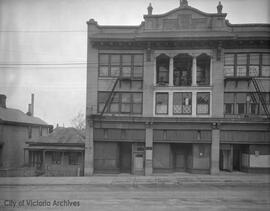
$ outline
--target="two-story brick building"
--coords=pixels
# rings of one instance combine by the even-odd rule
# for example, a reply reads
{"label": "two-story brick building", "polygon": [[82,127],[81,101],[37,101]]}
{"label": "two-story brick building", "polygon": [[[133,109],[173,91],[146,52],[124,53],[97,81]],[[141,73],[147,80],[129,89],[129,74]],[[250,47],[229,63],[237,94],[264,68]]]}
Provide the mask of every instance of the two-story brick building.
{"label": "two-story brick building", "polygon": [[53,128],[53,126],[48,124],[44,121],[39,118],[34,116],[34,98],[32,94],[32,102],[29,106],[29,111],[26,113],[22,112],[21,110],[10,108],[6,105],[6,96],[1,94],[0,95],[0,176],[22,176],[24,171],[22,168],[25,165],[24,160],[28,159],[28,154],[25,153],[24,148],[26,146],[26,142],[32,138],[36,138],[42,136],[47,136]]}
{"label": "two-story brick building", "polygon": [[226,19],[226,13],[222,12],[222,4],[218,4],[216,13],[205,13],[188,5],[187,1],[181,0],[179,7],[164,14],[153,14],[153,6],[149,5],[148,14],[144,16],[144,20],[139,26],[102,26],[92,19],[88,20],[87,90],[85,164],[85,175],[102,172],[117,173],[123,172],[148,175],[154,172],[175,172],[182,171],[204,173],[217,173],[221,170],[254,171],[270,171],[270,134],[269,130],[270,78],[270,51],[269,46],[270,24],[232,24]]}

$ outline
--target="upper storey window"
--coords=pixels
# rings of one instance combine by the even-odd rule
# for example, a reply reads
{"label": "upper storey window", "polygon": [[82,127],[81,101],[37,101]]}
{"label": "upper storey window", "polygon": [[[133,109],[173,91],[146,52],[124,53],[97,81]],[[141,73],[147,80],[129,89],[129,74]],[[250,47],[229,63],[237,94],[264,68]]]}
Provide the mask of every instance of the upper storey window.
{"label": "upper storey window", "polygon": [[180,54],[175,57],[174,58],[174,86],[191,86],[192,80],[192,58],[190,55],[186,54]]}
{"label": "upper storey window", "polygon": [[225,54],[225,59],[224,64],[225,62],[224,73],[225,77],[270,77],[270,54],[268,53],[240,53],[236,54]]}
{"label": "upper storey window", "polygon": [[203,54],[197,57],[197,84],[200,85],[209,85],[210,83],[210,69],[211,57],[205,54]]}
{"label": "upper storey window", "polygon": [[124,77],[139,78],[143,78],[143,64],[144,60],[143,58],[143,54],[99,54],[99,77]]}
{"label": "upper storey window", "polygon": [[162,83],[166,84],[169,83],[169,68],[170,58],[167,56],[163,54],[159,56],[158,56],[156,60],[157,76],[157,83]]}

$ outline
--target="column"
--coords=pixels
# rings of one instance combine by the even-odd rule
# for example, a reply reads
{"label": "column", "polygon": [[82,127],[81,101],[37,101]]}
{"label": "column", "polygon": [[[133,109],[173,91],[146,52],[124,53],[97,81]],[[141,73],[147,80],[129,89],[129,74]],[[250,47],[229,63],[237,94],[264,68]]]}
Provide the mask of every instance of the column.
{"label": "column", "polygon": [[192,93],[192,115],[194,118],[197,114],[196,110],[197,108],[197,94],[194,90]]}
{"label": "column", "polygon": [[146,125],[146,131],[145,152],[145,175],[147,176],[152,174],[153,172],[153,163],[152,159],[153,155],[153,133],[152,122],[147,122]]}
{"label": "column", "polygon": [[173,81],[174,68],[173,65],[174,67],[173,62],[173,57],[170,57],[169,72],[169,86],[174,86]]}
{"label": "column", "polygon": [[173,116],[173,92],[169,92],[168,95],[168,114],[169,116]]}
{"label": "column", "polygon": [[218,174],[219,172],[219,160],[220,154],[219,156],[220,150],[220,130],[217,123],[213,123],[212,132],[212,136],[211,153],[211,166],[210,173],[213,174]]}
{"label": "column", "polygon": [[192,86],[197,86],[197,68],[196,57],[197,56],[193,55],[192,70]]}
{"label": "column", "polygon": [[87,119],[86,124],[86,135],[85,150],[85,154],[84,171],[84,176],[90,176],[93,174],[94,170],[94,151],[93,146],[94,148],[93,133],[93,120],[89,119]]}

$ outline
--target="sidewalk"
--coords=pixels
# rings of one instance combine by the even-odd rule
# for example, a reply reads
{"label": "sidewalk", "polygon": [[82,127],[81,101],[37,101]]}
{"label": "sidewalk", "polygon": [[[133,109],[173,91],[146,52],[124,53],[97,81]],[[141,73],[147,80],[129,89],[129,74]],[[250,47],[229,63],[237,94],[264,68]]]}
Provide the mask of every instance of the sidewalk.
{"label": "sidewalk", "polygon": [[197,184],[263,184],[270,184],[270,175],[266,174],[250,174],[239,172],[228,173],[226,172],[222,172],[217,175],[208,175],[196,174],[182,173],[160,174],[155,174],[151,176],[138,176],[126,174],[112,175],[96,175],[88,177],[0,177],[0,186],[7,186],[30,185],[136,185],[145,184],[168,185]]}

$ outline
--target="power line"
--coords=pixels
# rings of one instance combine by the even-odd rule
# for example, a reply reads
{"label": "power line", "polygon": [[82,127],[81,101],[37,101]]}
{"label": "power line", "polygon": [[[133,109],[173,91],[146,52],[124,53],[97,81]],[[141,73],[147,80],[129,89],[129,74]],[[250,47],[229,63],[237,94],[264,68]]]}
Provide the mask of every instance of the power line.
{"label": "power line", "polygon": [[88,31],[84,30],[0,30],[0,33],[85,33]]}

